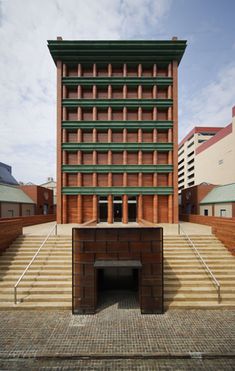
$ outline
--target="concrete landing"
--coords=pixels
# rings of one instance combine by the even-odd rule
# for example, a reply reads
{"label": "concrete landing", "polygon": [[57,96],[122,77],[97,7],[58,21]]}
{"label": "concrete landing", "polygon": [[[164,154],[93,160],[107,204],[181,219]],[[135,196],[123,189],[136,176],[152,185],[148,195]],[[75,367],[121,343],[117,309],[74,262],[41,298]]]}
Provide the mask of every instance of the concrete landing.
{"label": "concrete landing", "polygon": [[[190,223],[184,222],[179,223],[183,228],[186,233],[190,235],[212,235],[211,227],[199,224]],[[55,222],[40,224],[23,228],[23,235],[42,235],[46,236],[55,224]],[[58,224],[58,235],[71,236],[72,228],[84,226],[81,224]],[[156,224],[156,227],[163,227],[164,235],[178,235],[178,224],[167,224],[161,223],[163,224]],[[138,226],[138,223],[131,223],[126,224],[120,223],[115,223],[111,224],[105,223],[101,223],[97,224],[97,227],[134,227]]]}

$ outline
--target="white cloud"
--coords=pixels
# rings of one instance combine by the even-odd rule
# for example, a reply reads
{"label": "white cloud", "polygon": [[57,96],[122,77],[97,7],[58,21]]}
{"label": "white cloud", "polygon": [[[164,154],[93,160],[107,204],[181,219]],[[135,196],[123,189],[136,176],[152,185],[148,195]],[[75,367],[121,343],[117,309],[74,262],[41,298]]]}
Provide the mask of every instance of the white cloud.
{"label": "white cloud", "polygon": [[55,67],[46,45],[46,40],[61,36],[65,39],[110,39],[141,38],[161,31],[162,20],[170,8],[171,0],[76,0],[13,0],[0,2],[0,38],[1,42],[0,75],[0,89],[1,93],[0,108],[0,161],[5,162],[13,166],[13,173],[18,180],[29,181],[37,183],[44,182],[47,176],[55,175],[55,133],[56,119],[55,115],[56,103],[56,95]]}
{"label": "white cloud", "polygon": [[[184,91],[182,99],[182,105],[183,109],[180,113],[180,122],[183,124],[180,126],[181,132],[185,135],[195,126],[225,126],[231,122],[231,110],[235,103],[235,63],[225,66],[218,73],[218,74],[214,81],[205,86],[201,91],[196,91],[191,100],[187,99],[187,92]],[[184,115],[184,120],[182,120],[182,115]]]}

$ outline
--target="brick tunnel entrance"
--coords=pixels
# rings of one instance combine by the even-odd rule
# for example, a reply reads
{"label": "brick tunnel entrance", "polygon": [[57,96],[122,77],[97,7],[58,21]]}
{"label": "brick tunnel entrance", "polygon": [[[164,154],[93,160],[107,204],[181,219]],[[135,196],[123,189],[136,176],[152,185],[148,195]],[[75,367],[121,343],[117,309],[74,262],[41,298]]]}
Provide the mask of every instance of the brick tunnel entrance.
{"label": "brick tunnel entrance", "polygon": [[163,232],[162,228],[154,227],[102,227],[88,226],[90,227],[73,228],[73,249],[72,258],[73,294],[73,314],[82,314],[95,313],[97,308],[98,303],[103,294],[110,291],[120,298],[120,292],[126,291],[126,297],[128,297],[128,292],[137,298],[141,313],[163,313]]}
{"label": "brick tunnel entrance", "polygon": [[131,295],[135,295],[136,299],[138,299],[139,283],[139,269],[124,267],[119,268],[109,268],[97,269],[97,285],[98,305],[102,305],[104,301],[106,301],[109,297],[113,297],[118,296],[119,300],[123,292],[124,297],[128,291]]}
{"label": "brick tunnel entrance", "polygon": [[97,275],[98,274],[97,280],[98,286],[98,292],[102,291],[115,290],[130,290],[137,291],[138,289],[139,282],[138,275],[139,277],[138,269],[126,268],[106,268],[102,269],[98,269]]}

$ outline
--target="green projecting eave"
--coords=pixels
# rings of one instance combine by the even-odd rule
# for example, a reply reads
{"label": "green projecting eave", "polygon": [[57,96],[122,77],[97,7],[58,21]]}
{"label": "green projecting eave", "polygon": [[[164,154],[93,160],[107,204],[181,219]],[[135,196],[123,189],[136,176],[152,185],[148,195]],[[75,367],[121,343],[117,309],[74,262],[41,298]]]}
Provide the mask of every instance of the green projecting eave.
{"label": "green projecting eave", "polygon": [[64,143],[62,144],[62,148],[63,150],[72,151],[79,151],[77,150],[86,151],[94,151],[92,150],[101,151],[109,151],[107,150],[116,151],[125,151],[123,150],[132,151],[139,151],[137,150],[146,151],[155,151],[153,150],[162,151],[170,151],[174,148],[172,143],[136,143],[115,143],[113,142],[111,143],[83,142],[81,143]]}
{"label": "green projecting eave", "polygon": [[151,121],[153,120],[147,121],[104,121],[68,121],[64,120],[66,121],[62,121],[62,128],[67,129],[79,129],[77,128],[86,129],[91,129],[95,128],[100,129],[108,129],[110,128],[115,130],[127,128],[125,129],[140,129],[138,128],[147,129],[154,129],[154,128],[166,130],[173,127],[173,121],[171,120],[157,121]]}
{"label": "green projecting eave", "polygon": [[162,107],[169,107],[173,105],[173,99],[63,99],[61,104],[65,107],[100,107],[104,108],[111,107],[115,107],[119,108],[126,107],[155,107],[153,106]]}
{"label": "green projecting eave", "polygon": [[29,204],[34,204],[34,201],[26,194],[19,188],[17,187],[5,185],[0,184],[0,202],[24,203]]}
{"label": "green projecting eave", "polygon": [[157,165],[62,165],[62,171],[66,173],[107,173],[111,172],[112,173],[148,173],[169,173],[173,171],[173,165],[164,165],[161,164]]}
{"label": "green projecting eave", "polygon": [[121,86],[125,85],[130,86],[136,86],[140,85],[145,86],[151,86],[155,85],[160,86],[168,86],[173,84],[173,78],[169,77],[139,77],[141,78],[133,77],[77,77],[65,77],[62,79],[63,85],[70,86],[76,86],[80,85],[85,86],[91,86],[95,85],[100,86],[106,86],[110,85],[115,86]]}
{"label": "green projecting eave", "polygon": [[66,195],[79,195],[77,194],[86,195],[124,195],[122,194],[131,195],[140,195],[138,194],[147,195],[155,195],[153,194],[162,195],[168,195],[173,194],[173,187],[63,187],[62,189],[62,193]]}
{"label": "green projecting eave", "polygon": [[73,62],[77,63],[82,62],[100,62],[105,63],[120,62],[125,63],[132,62],[136,63],[145,62],[169,62],[175,59],[179,64],[184,53],[187,41],[185,40],[114,40],[116,41],[108,40],[101,41],[93,40],[82,41],[80,40],[48,40],[48,47],[55,64],[57,61],[68,62]]}
{"label": "green projecting eave", "polygon": [[200,203],[201,205],[210,204],[224,203],[235,202],[235,183],[233,183],[231,184],[225,185],[216,187],[209,192],[202,200]]}

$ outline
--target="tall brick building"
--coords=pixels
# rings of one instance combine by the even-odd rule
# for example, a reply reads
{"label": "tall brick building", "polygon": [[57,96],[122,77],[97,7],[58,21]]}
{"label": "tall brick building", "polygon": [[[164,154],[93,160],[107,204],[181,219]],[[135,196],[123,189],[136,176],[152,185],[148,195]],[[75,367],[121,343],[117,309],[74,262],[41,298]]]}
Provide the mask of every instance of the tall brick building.
{"label": "tall brick building", "polygon": [[93,219],[110,223],[118,221],[126,223],[143,219],[156,223],[178,223],[178,147],[178,125],[177,70],[186,46],[186,41],[174,39],[167,41],[66,41],[58,38],[54,41],[48,41],[48,46],[57,68],[57,223],[82,223]]}

